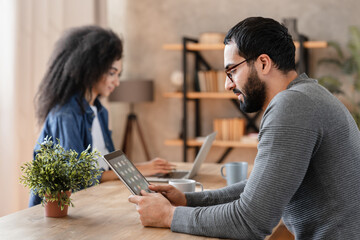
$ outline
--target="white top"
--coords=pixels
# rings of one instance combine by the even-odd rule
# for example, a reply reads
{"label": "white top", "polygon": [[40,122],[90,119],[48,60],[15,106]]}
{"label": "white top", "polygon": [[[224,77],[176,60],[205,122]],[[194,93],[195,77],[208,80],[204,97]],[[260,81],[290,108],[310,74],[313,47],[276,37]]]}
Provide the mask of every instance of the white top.
{"label": "white top", "polygon": [[[103,135],[98,117],[97,110],[96,106],[90,106],[94,113],[95,117],[93,121],[91,130],[92,138],[92,146],[93,152],[96,148],[99,151],[102,156],[108,153],[109,153],[108,149],[106,148]],[[110,169],[109,168],[107,164],[101,157],[98,158],[99,167],[104,169],[106,170]]]}

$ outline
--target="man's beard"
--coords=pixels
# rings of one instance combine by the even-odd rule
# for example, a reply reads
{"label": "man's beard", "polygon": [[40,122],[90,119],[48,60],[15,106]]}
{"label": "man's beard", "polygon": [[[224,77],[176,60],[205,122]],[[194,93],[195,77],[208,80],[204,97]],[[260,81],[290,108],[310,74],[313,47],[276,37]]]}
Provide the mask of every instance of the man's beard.
{"label": "man's beard", "polygon": [[261,110],[264,105],[266,97],[266,88],[265,83],[261,81],[254,67],[251,67],[251,71],[249,75],[248,80],[243,89],[243,97],[244,101],[240,101],[240,109],[245,112],[249,113],[256,112],[260,110]]}

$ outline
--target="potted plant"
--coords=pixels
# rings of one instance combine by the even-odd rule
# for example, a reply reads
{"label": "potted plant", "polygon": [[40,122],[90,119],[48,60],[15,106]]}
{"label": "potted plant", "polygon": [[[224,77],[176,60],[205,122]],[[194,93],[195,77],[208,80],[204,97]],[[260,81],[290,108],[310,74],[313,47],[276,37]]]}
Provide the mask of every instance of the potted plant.
{"label": "potted plant", "polygon": [[57,144],[52,141],[50,137],[46,137],[40,145],[40,149],[36,151],[35,159],[30,162],[26,162],[21,168],[22,174],[20,181],[24,186],[29,187],[32,192],[42,198],[42,205],[45,206],[45,215],[49,217],[61,217],[67,215],[67,209],[69,205],[74,206],[70,197],[71,193],[99,183],[98,176],[102,173],[98,166],[97,158],[101,155],[96,151],[90,153],[90,146],[79,155],[76,151],[72,150],[66,151],[60,144],[60,140],[57,138]]}
{"label": "potted plant", "polygon": [[330,64],[337,67],[341,72],[343,74],[347,76],[345,79],[349,81],[348,85],[350,85],[350,90],[346,91],[342,91],[342,83],[338,77],[330,75],[320,77],[319,82],[331,92],[335,94],[339,94],[343,95],[350,105],[349,109],[353,116],[358,126],[360,127],[360,103],[359,99],[360,93],[360,29],[352,25],[349,29],[350,38],[347,45],[348,55],[346,56],[340,46],[337,42],[328,42],[328,45],[333,48],[336,52],[336,57],[330,58],[325,58],[321,59],[318,63],[320,65],[326,64]]}

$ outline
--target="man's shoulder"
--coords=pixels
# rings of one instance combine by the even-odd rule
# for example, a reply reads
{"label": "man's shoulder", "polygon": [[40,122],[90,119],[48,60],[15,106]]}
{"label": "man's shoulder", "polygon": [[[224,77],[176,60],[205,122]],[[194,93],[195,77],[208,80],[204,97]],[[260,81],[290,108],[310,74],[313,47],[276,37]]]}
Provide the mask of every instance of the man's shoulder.
{"label": "man's shoulder", "polygon": [[301,86],[303,87],[287,89],[283,91],[282,91],[275,96],[270,103],[269,106],[271,108],[277,107],[283,109],[297,107],[295,108],[300,108],[304,107],[313,103],[311,96],[309,96],[309,92],[305,89],[309,87],[310,86]]}
{"label": "man's shoulder", "polygon": [[305,128],[310,127],[315,124],[317,118],[318,120],[320,112],[317,105],[314,101],[306,92],[292,89],[287,89],[277,94],[272,100],[266,110],[265,110],[261,127],[270,126],[289,126]]}
{"label": "man's shoulder", "polygon": [[290,106],[299,110],[304,109],[302,110],[312,114],[316,113],[320,116],[327,112],[332,111],[335,109],[339,110],[340,112],[344,110],[344,107],[338,99],[324,87],[317,83],[317,81],[313,79],[308,78],[300,81],[293,85],[287,89],[281,92],[274,97],[274,104],[280,105],[282,107],[286,106]]}

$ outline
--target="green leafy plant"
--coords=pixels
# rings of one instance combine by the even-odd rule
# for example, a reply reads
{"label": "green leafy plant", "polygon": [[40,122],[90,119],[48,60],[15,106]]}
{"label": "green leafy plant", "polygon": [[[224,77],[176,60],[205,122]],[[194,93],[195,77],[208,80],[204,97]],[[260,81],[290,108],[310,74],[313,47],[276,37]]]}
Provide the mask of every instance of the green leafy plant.
{"label": "green leafy plant", "polygon": [[35,160],[33,161],[24,163],[21,167],[23,174],[20,178],[20,182],[26,187],[30,188],[34,194],[36,194],[42,199],[42,203],[58,201],[58,205],[63,209],[65,205],[69,205],[73,206],[71,199],[65,192],[70,191],[74,192],[99,183],[97,177],[102,173],[98,166],[97,158],[101,155],[96,151],[90,153],[90,146],[79,155],[76,151],[72,150],[66,151],[60,144],[60,140],[57,139],[58,144],[52,142],[51,137],[46,137],[40,145],[40,149],[36,153]]}
{"label": "green leafy plant", "polygon": [[353,116],[359,127],[360,127],[360,101],[358,100],[358,96],[360,93],[360,29],[352,25],[349,29],[349,34],[350,38],[347,45],[347,49],[349,53],[347,57],[337,42],[328,42],[328,45],[336,50],[337,56],[334,58],[327,58],[321,59],[318,63],[319,65],[326,64],[330,64],[336,67],[341,70],[341,73],[351,77],[346,79],[348,79],[352,88],[350,92],[345,92],[341,89],[342,83],[337,77],[329,75],[325,76],[319,78],[319,83],[326,87],[330,92],[344,95],[351,105],[351,109],[350,110]]}

